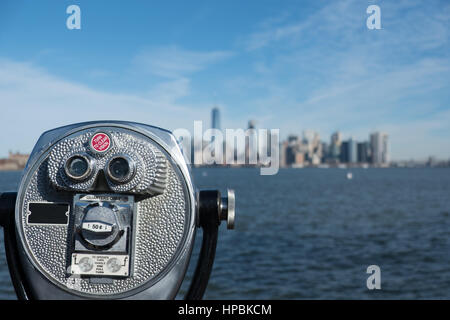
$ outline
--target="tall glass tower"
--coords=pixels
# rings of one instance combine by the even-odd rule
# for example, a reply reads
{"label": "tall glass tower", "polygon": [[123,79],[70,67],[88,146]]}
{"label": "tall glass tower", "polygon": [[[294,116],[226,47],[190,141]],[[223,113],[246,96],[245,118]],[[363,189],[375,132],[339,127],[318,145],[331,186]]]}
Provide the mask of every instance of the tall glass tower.
{"label": "tall glass tower", "polygon": [[352,163],[356,163],[357,161],[357,142],[352,138],[351,137],[348,141],[348,162]]}
{"label": "tall glass tower", "polygon": [[216,107],[215,106],[212,110],[212,123],[211,127],[212,129],[216,129],[220,130],[220,112],[218,108]]}
{"label": "tall glass tower", "polygon": [[388,164],[390,160],[389,154],[389,150],[388,135],[385,133],[379,132],[375,132],[370,135],[370,140],[372,152],[372,162],[377,165],[384,164]]}

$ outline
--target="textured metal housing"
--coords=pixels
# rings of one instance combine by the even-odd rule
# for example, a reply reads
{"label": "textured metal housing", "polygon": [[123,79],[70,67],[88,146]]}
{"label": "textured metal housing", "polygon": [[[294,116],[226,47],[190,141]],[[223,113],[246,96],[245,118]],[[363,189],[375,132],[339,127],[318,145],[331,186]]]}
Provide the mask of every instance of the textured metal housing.
{"label": "textured metal housing", "polygon": [[[113,141],[113,146],[103,153],[93,152],[89,146],[91,137],[99,130],[88,130],[81,134],[76,134],[72,137],[68,137],[54,145],[51,150],[48,159],[48,174],[50,181],[55,188],[71,191],[80,191],[87,192],[93,189],[95,181],[100,171],[108,172],[107,165],[110,160],[116,157],[125,155],[133,160],[137,167],[136,173],[131,180],[125,183],[118,183],[106,176],[110,188],[116,192],[125,192],[147,194],[155,195],[163,193],[166,185],[167,175],[167,165],[166,158],[156,145],[148,143],[148,139],[138,137],[134,134],[118,129],[112,130],[110,128],[108,134]],[[95,165],[92,173],[89,178],[83,181],[74,181],[67,176],[66,170],[64,170],[65,164],[70,157],[81,154],[87,154],[92,158]]]}
{"label": "textured metal housing", "polygon": [[[16,204],[16,223],[18,230],[19,243],[23,244],[22,262],[30,264],[30,276],[34,271],[38,279],[34,292],[44,298],[68,298],[74,295],[80,297],[146,298],[159,299],[173,298],[179,287],[186,271],[195,233],[196,216],[194,191],[188,169],[176,141],[169,132],[161,129],[136,123],[106,121],[78,124],[53,130],[43,134],[34,149],[23,175]],[[114,279],[110,282],[94,283],[85,278],[70,276],[67,269],[70,264],[70,248],[72,236],[73,217],[70,217],[68,225],[28,225],[26,219],[28,202],[65,202],[72,203],[74,193],[88,192],[92,186],[98,173],[112,156],[125,152],[137,162],[136,175],[128,183],[120,185],[108,181],[109,187],[117,193],[136,194],[148,194],[136,203],[136,219],[132,276],[125,279]],[[68,157],[79,152],[89,153],[89,138],[98,131],[106,132],[115,140],[111,148],[103,154],[90,153],[96,163],[95,171],[89,179],[83,182],[75,182],[64,177],[63,165]],[[44,287],[48,285],[45,279],[65,293],[52,297]]]}

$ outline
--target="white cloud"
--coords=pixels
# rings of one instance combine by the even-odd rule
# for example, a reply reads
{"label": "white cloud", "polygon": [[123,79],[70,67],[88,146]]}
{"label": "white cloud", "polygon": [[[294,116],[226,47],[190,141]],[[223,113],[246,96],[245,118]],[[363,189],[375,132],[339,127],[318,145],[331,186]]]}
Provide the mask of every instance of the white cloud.
{"label": "white cloud", "polygon": [[195,72],[200,71],[213,64],[224,60],[232,56],[234,54],[229,51],[214,51],[206,52],[185,50],[176,46],[163,47],[153,48],[142,52],[136,55],[133,62],[136,67],[141,71],[163,77],[172,78],[184,77]]}
{"label": "white cloud", "polygon": [[[366,28],[366,20],[368,16],[366,9],[370,3],[354,0],[330,1],[319,10],[302,19],[293,20],[268,18],[267,22],[263,22],[260,29],[244,37],[240,41],[247,50],[251,51],[268,47],[280,47],[284,49],[288,47],[306,49],[311,46],[318,48],[337,48],[344,51],[347,45],[353,47],[358,44],[362,46],[368,44],[373,48],[377,46],[385,47],[389,46],[396,51],[402,52],[402,48],[411,51],[413,45],[416,52],[438,48],[448,43],[450,32],[448,26],[450,22],[450,4],[431,0],[428,5],[416,0],[391,1],[379,3],[381,10],[382,30],[370,31]],[[334,51],[327,51],[328,54],[334,54]],[[382,36],[373,37],[377,33]]]}
{"label": "white cloud", "polygon": [[286,21],[287,14],[284,13],[275,19],[272,17],[260,24],[263,28],[251,34],[243,39],[245,45],[247,50],[254,50],[263,48],[272,45],[278,45],[282,40],[293,41],[298,41],[301,39],[309,39],[316,37],[321,40],[320,36],[327,32],[339,34],[342,29],[347,29],[356,22],[357,17],[348,15],[347,13],[354,10],[356,6],[354,2],[350,0],[343,0],[341,1],[334,1],[302,20],[291,22]]}
{"label": "white cloud", "polygon": [[[391,136],[393,158],[421,157],[430,154],[449,158],[450,152],[445,138],[449,133],[448,118],[450,83],[450,55],[449,40],[450,4],[432,2],[428,5],[415,0],[380,2],[382,14],[382,30],[368,30],[365,23],[367,2],[347,0],[325,2],[325,6],[313,13],[299,19],[296,12],[274,12],[270,18],[258,24],[254,33],[240,39],[241,50],[235,68],[226,69],[218,89],[218,100],[224,109],[222,125],[230,127],[245,126],[247,119],[257,119],[260,126],[282,128],[282,134],[301,133],[305,128],[318,130],[325,141],[333,130],[340,130],[359,139],[365,139],[371,130],[386,130]],[[181,127],[197,119],[209,120],[210,106],[192,89],[194,74],[213,67],[224,68],[218,64],[236,55],[237,50],[210,51],[188,50],[175,46],[152,47],[135,55],[132,63],[133,71],[142,79],[147,78],[153,85],[143,92],[133,94],[98,90],[54,76],[32,64],[4,60],[0,62],[0,100],[5,126],[0,129],[3,137],[14,134],[14,142],[23,134],[22,142],[31,147],[34,142],[29,139],[30,132],[36,136],[44,130],[72,122],[108,118],[141,121],[169,128]],[[5,150],[14,144],[2,139],[0,145]],[[108,76],[97,69],[90,76]],[[406,144],[407,139],[415,139],[416,145]],[[234,70],[234,78],[229,77]]]}
{"label": "white cloud", "polygon": [[1,156],[5,156],[8,150],[17,148],[24,152],[29,152],[41,133],[47,130],[71,123],[96,120],[123,120],[141,122],[166,128],[173,129],[191,124],[195,120],[205,120],[209,118],[209,110],[203,105],[180,105],[177,100],[190,95],[190,84],[188,79],[179,79],[163,82],[150,89],[147,94],[141,95],[96,90],[79,83],[72,82],[53,76],[45,70],[28,63],[22,63],[4,59],[0,59],[0,100],[2,123],[0,130],[0,144]]}
{"label": "white cloud", "polygon": [[[261,23],[261,29],[244,38],[244,48],[253,58],[254,72],[229,80],[226,86],[237,94],[258,90],[260,96],[242,104],[256,106],[264,117],[271,115],[271,124],[282,129],[282,134],[300,133],[305,129],[315,129],[322,133],[322,140],[328,140],[331,131],[340,130],[359,139],[366,139],[372,130],[385,130],[390,134],[393,158],[422,158],[430,154],[445,158],[450,157],[449,143],[446,135],[450,134],[449,119],[450,66],[449,43],[450,4],[439,2],[428,5],[412,0],[380,3],[382,15],[382,30],[369,31],[365,25],[367,3],[349,0],[329,3],[317,11],[303,19],[280,19],[274,23]],[[408,139],[414,143],[404,144]]]}

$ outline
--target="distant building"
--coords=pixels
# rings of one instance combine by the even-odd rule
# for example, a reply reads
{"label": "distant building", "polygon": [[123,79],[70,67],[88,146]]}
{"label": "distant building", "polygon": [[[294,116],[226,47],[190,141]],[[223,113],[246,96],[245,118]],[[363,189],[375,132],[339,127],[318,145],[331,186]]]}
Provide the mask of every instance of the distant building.
{"label": "distant building", "polygon": [[282,165],[286,167],[291,166],[295,163],[295,157],[297,150],[298,137],[294,135],[290,135],[286,138],[288,139],[282,143],[281,148],[280,155],[282,160],[281,161]]}
{"label": "distant building", "polygon": [[384,133],[379,132],[375,132],[370,135],[370,141],[372,153],[372,164],[377,165],[384,166],[388,164],[390,159],[389,150],[388,135]]}
{"label": "distant building", "polygon": [[345,141],[341,143],[340,152],[340,154],[339,158],[341,163],[348,163],[349,161],[349,156],[348,158],[349,152],[349,146],[348,141]]}
{"label": "distant building", "polygon": [[340,132],[336,132],[332,134],[330,143],[329,152],[329,159],[337,161],[340,157],[341,146],[342,142],[342,136]]}
{"label": "distant building", "polygon": [[351,137],[348,141],[348,156],[347,156],[349,164],[350,163],[355,163],[358,161],[357,156],[357,142],[352,138]]}
{"label": "distant building", "polygon": [[272,132],[269,130],[268,129],[266,136],[266,148],[267,156],[270,157],[271,155],[271,151],[272,151],[271,147],[272,143]]}
{"label": "distant building", "polygon": [[322,154],[322,144],[320,140],[320,136],[317,132],[310,130],[305,130],[303,133],[303,138],[301,146],[301,151],[303,151],[305,155],[305,160],[308,164],[317,165],[321,164]]}
{"label": "distant building", "polygon": [[[220,119],[220,110],[216,107],[215,106],[212,110],[211,117],[211,127],[212,129],[221,130]],[[216,151],[219,152],[219,150],[215,150],[216,147],[215,144],[213,145],[214,140],[215,142],[215,138],[214,134],[211,138],[211,145],[213,149],[211,151],[211,155],[215,156],[216,152]],[[221,148],[222,156],[223,154],[224,156],[226,147],[225,142],[224,145],[219,148]],[[203,150],[204,146],[202,146]],[[225,163],[221,163],[219,164],[223,164]],[[218,163],[215,164],[218,165]]]}
{"label": "distant building", "polygon": [[283,141],[280,145],[280,155],[279,153],[280,159],[280,167],[286,167],[288,166],[287,161],[286,154],[287,156],[288,141]]}
{"label": "distant building", "polygon": [[294,164],[296,160],[296,154],[297,152],[295,146],[291,145],[288,144],[286,147],[285,158],[285,162],[286,166],[290,166]]}
{"label": "distant building", "polygon": [[212,109],[212,115],[211,113],[212,119],[211,128],[220,130],[221,129],[220,122],[220,110],[216,107]]}
{"label": "distant building", "polygon": [[287,140],[281,146],[281,157],[283,166],[300,167],[307,165],[313,165],[315,166],[320,164],[322,159],[322,144],[317,133],[311,131],[307,131],[303,133],[303,137],[301,140],[298,136],[292,135],[288,136]]}
{"label": "distant building", "polygon": [[288,138],[288,143],[296,142],[298,140],[298,136],[293,135],[289,135]]}
{"label": "distant building", "polygon": [[304,164],[305,159],[304,158],[304,154],[302,153],[297,153],[295,154],[295,158],[294,165],[297,166],[303,166]]}
{"label": "distant building", "polygon": [[[360,165],[365,167],[369,164],[376,166],[386,167],[390,165],[389,160],[389,150],[388,135],[383,133],[376,132],[370,135],[370,141],[358,142],[352,138],[343,142],[341,132],[336,132],[331,135],[330,144],[320,141],[320,137],[318,133],[310,130],[304,131],[301,138],[296,135],[289,135],[285,141],[280,144],[280,165],[286,167],[320,166],[322,163],[325,166],[337,166],[341,163],[346,164],[350,164],[353,166]],[[437,166],[438,161],[431,158],[428,162],[430,166]],[[444,165],[444,163],[439,163],[439,165]]]}
{"label": "distant building", "polygon": [[29,156],[28,154],[22,154],[18,152],[14,153],[10,152],[8,158],[2,159],[0,159],[0,170],[22,170],[25,166],[28,160]]}
{"label": "distant building", "polygon": [[357,144],[357,154],[358,162],[363,163],[369,163],[370,161],[370,147],[369,142],[365,141],[366,142],[361,142]]}
{"label": "distant building", "polygon": [[247,135],[245,138],[245,164],[248,165],[255,165],[259,163],[258,145],[257,134],[254,121],[250,120],[248,123]]}
{"label": "distant building", "polygon": [[322,157],[321,161],[322,163],[326,162],[326,161],[329,157],[329,153],[330,149],[329,145],[325,142],[322,142]]}

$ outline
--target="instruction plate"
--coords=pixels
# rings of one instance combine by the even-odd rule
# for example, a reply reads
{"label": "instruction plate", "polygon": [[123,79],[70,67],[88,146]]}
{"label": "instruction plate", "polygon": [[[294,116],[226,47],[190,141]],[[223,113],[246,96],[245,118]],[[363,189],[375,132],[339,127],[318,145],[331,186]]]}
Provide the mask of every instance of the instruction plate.
{"label": "instruction plate", "polygon": [[121,276],[121,277],[129,275],[129,255],[115,255],[93,254],[89,254],[73,253],[71,263],[71,273],[81,275],[106,276]]}

